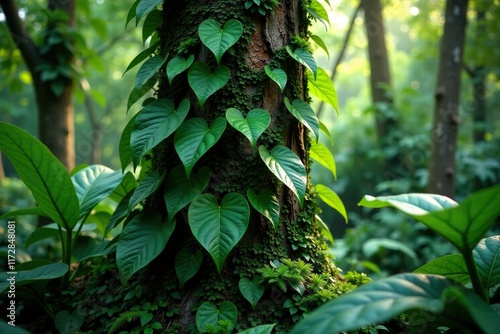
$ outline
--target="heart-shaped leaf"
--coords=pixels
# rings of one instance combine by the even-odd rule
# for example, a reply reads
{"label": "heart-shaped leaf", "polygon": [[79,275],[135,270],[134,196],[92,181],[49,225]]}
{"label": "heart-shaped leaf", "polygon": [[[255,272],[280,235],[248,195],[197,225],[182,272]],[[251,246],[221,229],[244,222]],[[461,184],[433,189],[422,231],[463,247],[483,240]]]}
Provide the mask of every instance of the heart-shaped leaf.
{"label": "heart-shaped leaf", "polygon": [[138,204],[143,200],[156,191],[162,184],[165,178],[166,174],[164,171],[160,176],[160,172],[156,170],[151,172],[140,182],[138,186],[135,190],[129,201],[128,210],[130,211]]}
{"label": "heart-shaped leaf", "polygon": [[134,166],[138,165],[144,154],[168,137],[181,125],[188,113],[190,107],[190,103],[188,99],[182,100],[176,110],[174,103],[170,100],[165,99],[161,99],[153,102],[148,105],[139,112],[135,121],[130,140],[133,156]]}
{"label": "heart-shaped leaf", "polygon": [[312,34],[311,33],[310,37],[320,48],[324,50],[327,55],[328,59],[330,59],[328,48],[325,42],[319,36]]}
{"label": "heart-shaped leaf", "polygon": [[[68,265],[61,263],[53,263],[39,266],[29,270],[21,270],[18,264],[16,267],[18,270],[16,274],[15,280],[16,288],[22,286],[30,284],[39,281],[43,281],[61,277],[66,273],[69,269]],[[12,274],[10,274],[7,272],[0,272],[0,293],[1,293],[9,289],[11,280],[10,279]]]}
{"label": "heart-shaped leaf", "polygon": [[136,9],[136,25],[138,24],[142,17],[143,17],[148,13],[154,9],[164,1],[162,0],[142,0],[137,4]]}
{"label": "heart-shaped leaf", "polygon": [[316,80],[317,70],[317,65],[315,60],[311,53],[303,49],[299,48],[298,48],[293,51],[292,50],[289,46],[286,46],[286,49],[290,56],[298,62],[308,68],[310,72],[312,72],[314,79],[315,80]]}
{"label": "heart-shaped leaf", "polygon": [[175,255],[175,271],[180,283],[180,287],[182,288],[186,282],[190,279],[195,276],[202,264],[203,256],[201,250],[197,249],[193,251],[186,247],[184,247]]}
{"label": "heart-shaped leaf", "polygon": [[183,72],[191,66],[194,60],[194,55],[190,54],[187,59],[182,56],[177,56],[170,60],[167,65],[166,70],[167,75],[169,82],[170,86],[171,85],[174,78],[174,77]]}
{"label": "heart-shaped leaf", "polygon": [[247,329],[239,332],[238,334],[271,334],[272,332],[273,327],[274,329],[275,324],[263,324],[265,325],[261,325],[250,328]]}
{"label": "heart-shaped leaf", "polygon": [[310,130],[313,134],[317,142],[319,138],[319,122],[314,112],[314,111],[308,103],[300,99],[295,99],[291,104],[287,97],[285,97],[284,100],[285,105],[292,115],[296,118]]}
{"label": "heart-shaped leaf", "polygon": [[147,16],[143,24],[142,35],[143,45],[149,37],[154,33],[155,33],[158,27],[162,24],[163,20],[162,15],[162,11],[161,11],[157,9],[153,9]]}
{"label": "heart-shaped leaf", "polygon": [[479,274],[483,282],[483,286],[487,289],[500,283],[500,236],[496,235],[481,240],[473,250],[473,254]]}
{"label": "heart-shaped leaf", "polygon": [[324,102],[330,104],[334,109],[338,116],[338,100],[336,91],[332,81],[329,76],[322,68],[318,68],[317,76],[313,76],[311,72],[307,72],[309,93],[315,96]]}
{"label": "heart-shaped leaf", "polygon": [[461,254],[450,254],[435,259],[429,262],[418,268],[414,271],[415,273],[428,274],[434,274],[443,276],[454,280],[463,285],[467,284],[471,280],[463,257]]}
{"label": "heart-shaped leaf", "polygon": [[214,54],[218,64],[219,64],[224,53],[233,45],[238,41],[242,34],[243,30],[243,26],[238,20],[232,19],[228,20],[221,30],[219,23],[212,19],[207,19],[201,23],[198,29],[198,32],[200,39],[205,46],[211,50]]}
{"label": "heart-shaped leaf", "polygon": [[155,55],[144,62],[139,69],[136,76],[135,83],[135,88],[138,89],[142,88],[148,81],[150,79],[156,74],[163,65],[167,59],[167,57],[163,57],[158,55]]}
{"label": "heart-shaped leaf", "polygon": [[219,308],[212,302],[208,301],[201,304],[197,311],[196,316],[196,325],[200,333],[207,333],[206,329],[207,325],[217,326],[219,321],[229,321],[232,325],[227,327],[227,332],[231,333],[237,321],[237,310],[234,304],[228,301],[225,301],[220,304]]}
{"label": "heart-shaped leaf", "polygon": [[266,110],[262,109],[254,109],[249,112],[245,118],[239,110],[235,108],[229,108],[226,112],[226,118],[230,125],[247,137],[250,141],[253,147],[255,148],[257,141],[260,136],[270,124],[271,118],[269,114]]}
{"label": "heart-shaped leaf", "polygon": [[265,188],[260,190],[258,196],[253,189],[249,188],[247,191],[247,196],[249,201],[254,208],[255,209],[272,223],[275,229],[279,227],[280,211],[280,206],[278,201],[274,193],[270,190]]}
{"label": "heart-shaped leaf", "polygon": [[65,310],[59,311],[55,314],[54,319],[54,324],[61,334],[69,334],[76,333],[84,323],[85,314],[82,310],[76,309],[71,314]]}
{"label": "heart-shaped leaf", "polygon": [[220,274],[225,260],[230,252],[242,237],[247,229],[249,222],[250,209],[246,200],[242,195],[235,193],[230,193],[223,197],[220,206],[215,196],[208,194],[204,194],[196,196],[190,206],[188,212],[188,218],[190,227],[193,234],[198,241],[209,253],[213,259]]}
{"label": "heart-shaped leaf", "polygon": [[307,178],[305,168],[300,159],[295,154],[295,153],[286,147],[282,146],[275,146],[270,153],[264,146],[259,146],[259,152],[260,156],[270,171],[282,182],[297,196],[301,207],[303,206],[306,188]]}
{"label": "heart-shaped leaf", "polygon": [[336,171],[336,164],[333,156],[331,152],[323,143],[319,142],[312,142],[309,153],[310,153],[310,157],[314,160],[318,162],[329,170],[332,174],[335,180],[337,178]]}
{"label": "heart-shaped leaf", "polygon": [[177,166],[169,173],[164,190],[164,198],[168,214],[168,220],[170,221],[175,218],[175,214],[191,202],[196,196],[201,194],[208,184],[210,179],[211,173],[209,168],[205,167],[201,167],[196,174],[192,175],[188,180],[183,166]]}
{"label": "heart-shaped leaf", "polygon": [[306,8],[309,13],[310,13],[312,17],[320,21],[324,24],[326,29],[327,29],[330,24],[328,14],[326,10],[321,3],[320,3],[316,0],[312,0]]}
{"label": "heart-shaped leaf", "polygon": [[282,93],[287,83],[287,77],[286,72],[278,68],[274,69],[272,69],[267,65],[265,65],[264,69],[269,78],[273,80],[279,87],[281,91]]}
{"label": "heart-shaped leaf", "polygon": [[185,121],[175,133],[174,143],[175,149],[181,160],[185,168],[188,179],[195,164],[221,137],[226,127],[226,119],[221,117],[215,119],[209,128],[205,120],[201,118],[192,118]]}
{"label": "heart-shaped leaf", "polygon": [[213,73],[207,64],[200,62],[196,62],[189,68],[188,75],[188,81],[190,86],[193,90],[197,97],[201,107],[203,107],[208,98],[217,91],[226,85],[230,77],[230,71],[225,65],[219,65]]}
{"label": "heart-shaped leaf", "polygon": [[261,277],[256,276],[251,280],[247,277],[242,277],[239,282],[239,289],[245,299],[249,301],[254,310],[257,303],[263,295],[265,290],[265,286],[261,282]]}
{"label": "heart-shaped leaf", "polygon": [[329,188],[321,184],[315,185],[316,191],[320,198],[328,205],[340,213],[344,217],[346,224],[348,221],[347,213],[343,203],[339,196],[335,192]]}

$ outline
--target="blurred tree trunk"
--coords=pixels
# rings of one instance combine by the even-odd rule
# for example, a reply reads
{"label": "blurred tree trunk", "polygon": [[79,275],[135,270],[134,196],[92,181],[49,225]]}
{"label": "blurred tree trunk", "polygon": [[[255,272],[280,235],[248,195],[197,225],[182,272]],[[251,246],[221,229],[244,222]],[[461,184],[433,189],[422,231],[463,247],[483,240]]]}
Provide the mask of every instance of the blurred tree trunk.
{"label": "blurred tree trunk", "polygon": [[5,178],[5,173],[3,165],[2,157],[2,153],[0,151],[0,181]]}
{"label": "blurred tree trunk", "polygon": [[462,65],[468,0],[449,0],[446,2],[444,32],[442,37],[437,84],[435,95],[434,122],[431,137],[432,135],[431,153],[429,167],[429,175],[428,192],[437,193],[450,197],[454,197],[455,175],[455,152],[459,125],[460,121],[458,112],[459,104],[460,78]]}

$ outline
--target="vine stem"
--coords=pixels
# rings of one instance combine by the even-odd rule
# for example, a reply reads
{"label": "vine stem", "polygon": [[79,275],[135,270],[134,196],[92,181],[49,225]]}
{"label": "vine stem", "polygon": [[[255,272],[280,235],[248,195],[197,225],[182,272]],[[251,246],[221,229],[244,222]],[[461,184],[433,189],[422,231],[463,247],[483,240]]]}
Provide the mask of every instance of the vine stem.
{"label": "vine stem", "polygon": [[[67,229],[66,232],[66,247],[64,255],[64,263],[66,263],[69,268],[71,264],[72,244],[72,229]],[[65,289],[69,284],[70,270],[71,272],[70,267],[65,275],[64,274],[62,285]]]}
{"label": "vine stem", "polygon": [[484,288],[476,266],[476,264],[471,250],[463,250],[462,254],[464,258],[466,266],[468,270],[472,285],[474,290],[476,294],[482,298],[485,302],[489,303],[489,297],[487,292]]}

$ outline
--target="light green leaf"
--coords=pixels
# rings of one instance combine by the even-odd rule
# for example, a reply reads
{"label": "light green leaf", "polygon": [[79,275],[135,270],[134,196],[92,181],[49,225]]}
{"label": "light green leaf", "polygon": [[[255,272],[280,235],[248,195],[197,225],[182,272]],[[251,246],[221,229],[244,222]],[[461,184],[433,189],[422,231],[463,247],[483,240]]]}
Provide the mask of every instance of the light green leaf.
{"label": "light green leaf", "polygon": [[146,14],[147,14],[154,9],[159,5],[163,3],[163,0],[141,0],[138,4],[136,8],[136,27],[138,23]]}
{"label": "light green leaf", "polygon": [[242,34],[243,30],[243,26],[238,20],[232,19],[227,21],[221,30],[219,23],[211,18],[202,22],[198,28],[198,32],[200,39],[204,45],[212,51],[219,65],[223,54],[233,45],[238,41]]}
{"label": "light green leaf", "polygon": [[306,188],[307,178],[305,168],[300,159],[295,154],[295,153],[286,147],[282,146],[275,146],[270,153],[264,146],[259,146],[259,152],[260,156],[270,171],[282,182],[297,196],[301,207],[303,206]]}
{"label": "light green leaf", "polygon": [[182,288],[186,282],[190,279],[195,276],[202,264],[203,256],[201,250],[197,249],[193,251],[186,247],[180,249],[175,256],[175,271],[180,283],[180,287]]}
{"label": "light green leaf", "polygon": [[333,138],[328,128],[323,122],[319,121],[320,130],[324,132],[322,133],[325,133],[329,141],[330,145],[332,145],[333,147],[334,143]]}
{"label": "light green leaf", "polygon": [[270,70],[272,69],[267,65],[266,64],[264,68],[268,77],[274,81],[279,87],[281,91],[282,92],[283,92],[287,82],[287,77],[286,72],[278,68]]}
{"label": "light green leaf", "polygon": [[196,94],[201,107],[203,107],[208,98],[217,91],[226,85],[230,78],[230,72],[227,66],[221,65],[218,66],[213,73],[207,64],[200,62],[196,62],[189,68],[188,75],[188,81],[190,86]]}
{"label": "light green leaf", "polygon": [[265,286],[261,282],[261,277],[256,276],[251,280],[247,277],[242,277],[239,282],[239,289],[245,299],[250,302],[254,310],[257,303],[263,295],[265,290]]}
{"label": "light green leaf", "polygon": [[153,9],[147,16],[143,24],[142,35],[143,43],[145,43],[148,38],[153,34],[162,23],[163,22],[162,13],[159,9]]}
{"label": "light green leaf", "polygon": [[172,134],[182,123],[186,117],[190,108],[190,103],[188,99],[182,100],[177,108],[171,100],[161,99],[153,102],[148,105],[139,112],[135,121],[130,140],[133,157],[134,166],[137,166],[142,158],[146,153]]}
{"label": "light green leaf", "polygon": [[328,48],[323,40],[318,36],[313,34],[309,37],[319,46],[324,50],[327,55],[328,59],[330,59]]}
{"label": "light green leaf", "polygon": [[190,54],[187,59],[182,56],[177,56],[171,59],[168,63],[166,69],[166,71],[169,83],[171,85],[174,78],[174,77],[183,72],[191,66],[194,60],[194,55]]}
{"label": "light green leaf", "polygon": [[462,255],[460,254],[450,254],[435,259],[414,270],[414,273],[429,274],[434,274],[443,276],[454,280],[463,285],[467,284],[470,280],[469,273]]}
{"label": "light green leaf", "polygon": [[322,68],[318,68],[317,77],[313,76],[310,72],[307,73],[308,81],[308,86],[310,94],[315,96],[326,103],[330,104],[334,109],[338,116],[338,100],[336,91],[332,81],[329,76]]}
{"label": "light green leaf", "polygon": [[324,24],[326,29],[328,30],[328,26],[330,25],[328,14],[323,5],[316,0],[311,0],[310,4],[306,7],[307,11],[311,14],[312,17],[320,21]]}
{"label": "light green leaf", "polygon": [[195,164],[221,137],[226,127],[226,121],[224,117],[220,117],[215,119],[209,128],[205,120],[201,118],[192,118],[185,121],[175,133],[174,143],[175,149],[181,160],[185,168],[187,177],[190,177],[191,172]]}
{"label": "light green leaf", "polygon": [[165,183],[164,194],[164,198],[168,214],[168,221],[175,219],[175,214],[185,207],[187,205],[198,195],[200,195],[207,186],[209,182],[211,175],[210,169],[207,167],[201,167],[196,174],[193,174],[188,180],[184,167],[179,165],[170,172]]}
{"label": "light green leaf", "polygon": [[37,203],[50,218],[61,226],[71,229],[75,226],[78,220],[80,208],[73,184],[67,171],[60,161],[50,152],[48,148],[37,139],[25,131],[11,124],[0,122],[0,149],[7,157],[14,167],[19,176],[31,191]]}
{"label": "light green leaf", "polygon": [[311,147],[309,152],[312,159],[318,162],[329,170],[332,174],[335,180],[337,179],[336,170],[336,164],[333,156],[331,152],[323,143],[319,142],[316,143],[312,142]]}
{"label": "light green leaf", "polygon": [[271,118],[269,114],[266,110],[262,109],[254,109],[249,112],[245,118],[239,110],[235,108],[229,108],[226,112],[226,118],[230,125],[244,135],[249,139],[251,143],[253,148],[255,148],[257,141],[260,136],[270,124]]}
{"label": "light green leaf", "polygon": [[391,196],[384,196],[374,197],[366,194],[357,205],[372,208],[379,208],[391,206],[409,215],[424,215],[428,213],[454,207],[458,205],[456,202],[444,196],[440,195],[420,193],[412,193],[408,194],[404,194]]}
{"label": "light green leaf", "polygon": [[496,235],[481,240],[473,251],[473,255],[478,271],[483,283],[483,286],[487,289],[500,283],[500,236]]}
{"label": "light green leaf", "polygon": [[273,327],[274,329],[275,324],[263,324],[265,325],[261,325],[250,328],[242,331],[237,334],[271,334],[272,332]]}
{"label": "light green leaf", "polygon": [[319,122],[314,112],[314,111],[308,103],[300,99],[295,99],[291,104],[287,97],[285,97],[284,100],[285,105],[289,112],[304,125],[312,132],[317,143],[319,136]]}
{"label": "light green leaf", "polygon": [[228,327],[228,332],[232,332],[237,320],[237,310],[234,304],[228,301],[221,302],[219,309],[213,302],[208,301],[201,304],[197,311],[196,316],[196,324],[197,328],[200,333],[206,333],[206,326],[208,325],[217,326],[219,321],[230,321],[232,325]]}
{"label": "light green leaf", "polygon": [[300,48],[298,48],[293,51],[292,50],[289,46],[286,46],[286,49],[291,57],[301,64],[308,68],[310,72],[312,72],[314,79],[315,80],[316,80],[317,70],[317,65],[315,60],[311,53],[307,51]]}
{"label": "light green leaf", "polygon": [[[16,288],[22,286],[41,281],[62,277],[69,269],[68,265],[61,263],[53,263],[51,264],[42,265],[30,270],[18,270],[15,276],[15,282]],[[0,272],[0,293],[4,292],[4,291],[9,289],[10,283],[11,282],[6,279],[10,279],[12,275],[7,272]],[[20,269],[18,264],[18,269]]]}
{"label": "light green leaf", "polygon": [[128,211],[130,211],[138,204],[143,200],[156,191],[162,184],[166,176],[166,172],[164,172],[160,175],[159,171],[155,170],[147,175],[139,184],[135,190],[129,201]]}
{"label": "light green leaf", "polygon": [[198,241],[209,253],[215,262],[218,272],[220,273],[226,258],[230,252],[242,237],[247,229],[249,222],[250,210],[247,202],[242,195],[235,193],[230,193],[224,196],[219,206],[216,197],[208,193],[196,196],[190,206],[188,212],[188,218],[190,227],[193,234]]}
{"label": "light green leaf", "polygon": [[397,251],[400,251],[405,254],[409,257],[416,262],[418,261],[417,255],[413,249],[405,244],[399,241],[391,239],[385,238],[371,238],[364,243],[362,247],[362,251],[367,258],[370,258],[380,250],[380,248],[384,248]]}
{"label": "light green leaf", "polygon": [[156,74],[157,74],[159,70],[163,65],[167,59],[167,57],[163,57],[158,55],[155,55],[144,62],[139,69],[136,76],[135,83],[135,88],[139,90]]}
{"label": "light green leaf", "polygon": [[159,76],[157,72],[140,88],[134,88],[130,94],[129,95],[127,105],[127,114],[130,109],[132,105],[133,105],[138,101],[156,85]]}
{"label": "light green leaf", "polygon": [[346,224],[348,221],[347,213],[343,203],[339,196],[335,192],[329,188],[321,184],[315,185],[316,191],[320,198],[328,205],[340,213],[344,217]]}
{"label": "light green leaf", "polygon": [[139,64],[153,54],[156,50],[159,44],[159,42],[157,42],[152,45],[138,54],[130,63],[123,74],[122,77],[130,70]]}
{"label": "light green leaf", "polygon": [[332,234],[331,231],[326,223],[322,220],[320,216],[316,214],[315,217],[315,219],[319,226],[321,231],[322,236],[326,238],[333,246],[334,243],[334,239]]}
{"label": "light green leaf", "polygon": [[118,268],[122,282],[125,283],[132,275],[145,266],[158,256],[165,247],[175,227],[175,221],[168,223],[162,221],[160,214],[155,212],[143,212],[136,216],[124,227],[117,245],[116,259]]}
{"label": "light green leaf", "polygon": [[258,196],[253,189],[249,188],[247,191],[247,196],[249,201],[254,209],[255,209],[272,223],[275,229],[279,228],[280,212],[280,206],[278,201],[274,193],[270,190],[265,188],[260,190]]}

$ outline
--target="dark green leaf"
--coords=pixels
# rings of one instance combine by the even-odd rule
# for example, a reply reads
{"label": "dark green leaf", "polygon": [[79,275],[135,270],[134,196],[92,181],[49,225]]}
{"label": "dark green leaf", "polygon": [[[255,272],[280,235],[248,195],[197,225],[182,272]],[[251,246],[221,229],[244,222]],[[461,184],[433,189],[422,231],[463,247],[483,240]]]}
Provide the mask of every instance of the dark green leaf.
{"label": "dark green leaf", "polygon": [[183,72],[191,66],[194,60],[194,55],[190,54],[187,59],[181,56],[177,56],[170,60],[167,65],[166,70],[167,75],[169,82],[170,86],[171,85],[174,78],[174,77]]}
{"label": "dark green leaf", "polygon": [[298,48],[293,51],[292,50],[288,45],[286,49],[291,57],[301,64],[308,68],[310,72],[312,72],[314,80],[316,80],[317,70],[318,70],[316,62],[311,53],[307,51],[300,48]]}
{"label": "dark green leaf", "polygon": [[163,65],[167,59],[167,57],[163,57],[158,55],[155,55],[144,62],[139,69],[136,76],[135,83],[135,88],[139,90],[156,74],[157,74],[159,70]]}
{"label": "dark green leaf", "polygon": [[261,325],[244,330],[239,332],[238,334],[271,334],[272,332],[273,327],[274,329],[275,324],[263,324],[265,325]]}
{"label": "dark green leaf", "polygon": [[136,26],[141,19],[141,18],[154,9],[159,5],[163,3],[163,0],[141,0],[138,4],[136,8]]}
{"label": "dark green leaf", "polygon": [[258,195],[256,193],[253,189],[249,188],[247,191],[247,195],[248,199],[251,204],[256,210],[270,221],[273,225],[276,230],[279,226],[280,216],[280,206],[275,194],[271,190],[267,189],[261,189]]}
{"label": "dark green leaf", "polygon": [[484,287],[487,289],[500,283],[500,236],[496,235],[481,240],[473,251],[473,256]]}
{"label": "dark green leaf", "polygon": [[181,289],[185,283],[190,279],[195,276],[201,266],[203,258],[202,252],[198,249],[192,251],[188,248],[184,247],[176,254],[175,259],[175,271],[180,283]]}
{"label": "dark green leaf", "polygon": [[266,110],[262,109],[254,109],[249,112],[245,118],[239,110],[235,108],[229,108],[226,112],[226,118],[230,125],[237,130],[247,137],[250,141],[253,148],[255,148],[257,141],[260,136],[270,124],[271,118],[269,114]]}
{"label": "dark green leaf", "polygon": [[159,75],[157,73],[151,77],[140,89],[134,88],[130,94],[128,98],[127,107],[127,113],[132,105],[133,105],[138,101],[155,86],[158,80]]}
{"label": "dark green leaf", "polygon": [[76,309],[71,314],[65,310],[60,311],[56,313],[54,319],[54,323],[59,332],[63,334],[69,334],[76,333],[84,323],[85,314],[82,310]]}
{"label": "dark green leaf", "polygon": [[206,326],[209,325],[217,326],[218,322],[226,320],[231,322],[232,326],[228,327],[228,332],[232,332],[237,320],[237,310],[233,303],[226,301],[222,302],[219,308],[213,303],[209,301],[201,304],[197,311],[196,316],[196,325],[200,333],[206,332]]}
{"label": "dark green leaf", "polygon": [[239,282],[239,289],[242,294],[247,301],[249,301],[254,310],[257,303],[263,295],[265,290],[265,286],[260,283],[261,277],[256,276],[251,280],[247,277],[242,277]]}
{"label": "dark green leaf", "polygon": [[190,86],[196,94],[201,107],[203,107],[208,98],[217,91],[226,85],[230,78],[230,72],[227,66],[219,65],[213,73],[207,64],[200,62],[196,62],[189,68],[188,75],[188,81]]}
{"label": "dark green leaf", "polygon": [[289,112],[303,124],[312,132],[317,142],[319,138],[319,122],[314,112],[314,111],[308,103],[300,99],[295,99],[291,104],[287,97],[285,97],[284,100],[285,105]]}
{"label": "dark green leaf", "polygon": [[125,171],[126,167],[131,163],[133,159],[132,154],[132,149],[130,143],[131,136],[138,113],[127,123],[127,124],[122,133],[120,138],[119,147],[120,163],[121,161],[122,171]]}
{"label": "dark green leaf", "polygon": [[16,266],[18,270],[16,274],[10,274],[7,272],[0,272],[0,293],[8,289],[10,285],[10,279],[15,275],[15,282],[16,288],[22,286],[41,281],[62,277],[69,269],[68,265],[61,263],[51,263],[53,264],[42,265],[33,269],[24,271],[19,270],[19,266]]}
{"label": "dark green leaf", "polygon": [[142,31],[142,35],[143,43],[145,43],[148,38],[153,34],[162,23],[163,21],[162,14],[161,10],[153,9],[147,16],[144,22]]}
{"label": "dark green leaf", "polygon": [[150,56],[155,52],[158,47],[159,43],[158,42],[153,44],[149,47],[138,54],[131,62],[126,69],[122,76],[122,77],[130,70],[139,64]]}

